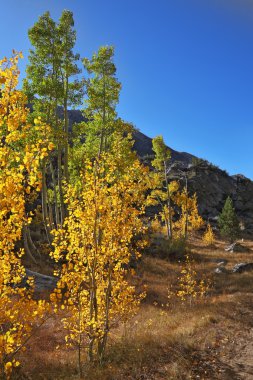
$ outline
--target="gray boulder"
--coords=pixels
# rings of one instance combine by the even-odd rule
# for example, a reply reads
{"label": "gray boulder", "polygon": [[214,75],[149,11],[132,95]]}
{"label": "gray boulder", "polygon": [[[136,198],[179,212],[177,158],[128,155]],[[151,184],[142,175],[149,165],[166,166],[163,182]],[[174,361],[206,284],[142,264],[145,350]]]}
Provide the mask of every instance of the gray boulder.
{"label": "gray boulder", "polygon": [[239,252],[241,253],[246,252],[250,252],[250,249],[249,248],[244,246],[237,242],[236,242],[232,244],[226,248],[225,249],[226,252],[231,252],[231,253],[235,252]]}
{"label": "gray boulder", "polygon": [[49,291],[53,291],[56,288],[58,279],[57,277],[45,275],[26,269],[26,275],[24,279],[22,282],[24,281],[24,283],[25,285],[28,278],[29,277],[33,277],[34,279],[34,285],[35,289],[33,289],[37,292]]}
{"label": "gray boulder", "polygon": [[221,266],[217,267],[214,271],[214,273],[219,274],[228,273],[227,269],[223,266]]}
{"label": "gray boulder", "polygon": [[225,248],[226,253],[227,252],[229,252],[233,253],[236,245],[236,243],[234,243]]}
{"label": "gray boulder", "polygon": [[238,263],[240,264],[236,264],[232,270],[232,273],[245,273],[243,272],[253,271],[253,263]]}

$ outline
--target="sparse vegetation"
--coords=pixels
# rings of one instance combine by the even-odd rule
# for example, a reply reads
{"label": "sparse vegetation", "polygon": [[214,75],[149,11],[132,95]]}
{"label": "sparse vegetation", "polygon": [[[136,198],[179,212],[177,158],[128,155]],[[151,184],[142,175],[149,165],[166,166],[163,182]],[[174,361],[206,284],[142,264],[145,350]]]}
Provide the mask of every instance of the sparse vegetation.
{"label": "sparse vegetation", "polygon": [[[253,243],[245,240],[243,253],[224,253],[224,242],[216,238],[209,222],[203,238],[199,231],[205,223],[198,211],[197,193],[190,192],[187,173],[180,171],[178,178],[184,177],[184,187],[177,181],[169,180],[171,154],[161,135],[153,139],[153,168],[144,165],[133,150],[132,125],[119,118],[116,112],[121,86],[116,76],[113,46],[104,46],[83,62],[88,77],[84,80],[79,79],[78,55],[73,52],[76,39],[72,12],[64,10],[57,24],[46,11],[29,31],[29,37],[32,44],[23,90],[18,89],[18,60],[22,55],[13,51],[13,58],[0,60],[0,348],[0,379],[7,380],[43,379],[132,380],[228,379],[234,368],[230,358],[238,353],[231,338],[240,337],[242,327],[252,327],[253,305],[252,281],[253,272],[234,274],[231,268],[240,261],[251,261]],[[218,221],[222,237],[234,241],[239,235],[239,224],[231,198],[227,199]],[[76,125],[74,134],[69,128],[68,107],[83,103],[85,121]],[[36,275],[44,278],[47,286],[36,284]],[[207,163],[196,158],[192,165],[199,166]],[[47,274],[52,278],[30,271],[26,267]],[[148,206],[152,206],[151,216],[147,213]],[[35,273],[35,278],[29,277],[29,273]],[[31,101],[30,110],[25,106]]]}
{"label": "sparse vegetation", "polygon": [[205,281],[204,279],[197,280],[197,273],[195,269],[194,260],[187,253],[185,260],[185,262],[181,270],[180,275],[178,279],[179,281],[178,286],[178,290],[175,295],[180,298],[181,301],[185,302],[189,302],[189,306],[191,307],[193,302],[199,297],[204,297],[207,293],[209,289],[209,281]]}
{"label": "sparse vegetation", "polygon": [[[138,267],[136,274],[147,287],[147,295],[137,315],[126,323],[114,327],[108,339],[108,348],[103,366],[90,365],[88,362],[84,368],[84,379],[140,379],[143,375],[151,378],[172,379],[174,380],[203,377],[210,380],[216,377],[225,378],[233,373],[234,357],[241,347],[240,338],[245,333],[245,340],[252,322],[252,273],[227,276],[212,275],[212,285],[206,297],[197,299],[189,309],[189,303],[182,303],[180,299],[174,295],[168,300],[168,284],[171,284],[173,290],[179,289],[178,284],[182,263],[174,262],[159,258],[149,256],[143,258]],[[56,315],[53,319],[49,320],[29,343],[26,352],[21,352],[18,359],[22,365],[16,378],[20,378],[20,373],[24,373],[33,379],[45,376],[48,380],[59,379],[77,379],[75,350],[66,347],[64,340],[65,333],[61,327],[60,318]],[[191,254],[195,259],[194,267],[198,281],[211,275],[215,266],[215,260],[227,257],[224,251],[224,243],[218,240],[216,251],[203,246],[201,238],[191,239],[192,249]],[[238,260],[245,261],[251,258],[251,253],[236,254],[230,254],[228,268],[232,268]],[[238,347],[232,343],[231,332],[233,330],[233,340],[238,341]],[[251,242],[244,242],[249,247],[253,247]],[[40,361],[30,359],[40,357]],[[67,312],[63,310],[63,315]]]}
{"label": "sparse vegetation", "polygon": [[209,246],[213,246],[215,242],[215,236],[212,228],[209,222],[207,225],[207,226],[206,230],[203,236],[203,240],[206,245]]}

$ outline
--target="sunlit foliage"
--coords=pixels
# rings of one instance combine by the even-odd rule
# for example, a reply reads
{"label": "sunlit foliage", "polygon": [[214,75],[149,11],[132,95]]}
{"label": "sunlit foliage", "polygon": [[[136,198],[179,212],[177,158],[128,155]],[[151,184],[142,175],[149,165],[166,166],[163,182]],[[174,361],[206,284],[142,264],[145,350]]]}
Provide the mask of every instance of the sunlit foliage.
{"label": "sunlit foliage", "polygon": [[78,347],[80,353],[79,358],[79,368],[81,373],[81,361],[80,357],[82,348],[87,347],[89,360],[103,360],[108,334],[113,326],[116,326],[119,321],[124,321],[135,312],[143,295],[136,295],[134,286],[129,284],[127,277],[130,270],[129,264],[131,259],[136,260],[140,255],[139,251],[143,246],[143,241],[135,238],[144,232],[143,222],[140,218],[144,211],[146,183],[145,179],[146,171],[136,159],[128,168],[124,163],[120,148],[113,155],[103,153],[100,158],[85,163],[81,177],[81,182],[76,186],[70,186],[67,191],[66,201],[69,214],[65,221],[63,229],[54,232],[55,237],[53,245],[55,249],[52,255],[56,261],[63,260],[57,291],[52,296],[52,301],[63,300],[62,308],[67,308],[71,315],[63,320],[64,326],[67,330],[66,341]]}
{"label": "sunlit foliage", "polygon": [[204,242],[207,246],[211,246],[214,245],[215,241],[215,236],[212,228],[209,222],[207,225],[207,226],[206,230],[203,236],[203,240]]}
{"label": "sunlit foliage", "polygon": [[[30,222],[30,217],[26,214],[25,204],[26,198],[32,191],[40,188],[40,180],[39,171],[40,161],[44,158],[51,147],[49,142],[46,138],[37,140],[32,143],[32,137],[34,133],[33,126],[26,123],[28,112],[26,105],[26,98],[21,91],[17,90],[19,72],[17,67],[18,59],[21,55],[14,52],[14,56],[9,59],[4,58],[0,63],[0,195],[0,319],[0,367],[2,374],[9,378],[12,368],[20,364],[14,359],[18,351],[22,348],[33,331],[34,327],[43,320],[46,307],[45,302],[31,300],[32,292],[18,286],[25,274],[24,268],[21,263],[21,258],[24,253],[23,249],[18,248],[23,226]],[[40,121],[36,121],[35,129],[47,128],[49,127],[40,125]]]}

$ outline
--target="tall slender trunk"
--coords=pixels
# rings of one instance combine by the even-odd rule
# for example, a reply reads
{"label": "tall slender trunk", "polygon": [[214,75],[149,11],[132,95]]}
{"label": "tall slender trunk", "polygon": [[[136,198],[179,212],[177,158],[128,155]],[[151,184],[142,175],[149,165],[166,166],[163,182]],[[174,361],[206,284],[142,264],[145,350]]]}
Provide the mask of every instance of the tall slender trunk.
{"label": "tall slender trunk", "polygon": [[166,186],[167,198],[168,216],[168,220],[166,224],[167,226],[167,234],[168,238],[172,240],[173,238],[173,233],[172,218],[171,201],[170,191],[169,186],[167,175],[167,166],[165,160],[164,162],[164,173]]}
{"label": "tall slender trunk", "polygon": [[[90,321],[94,318],[95,321],[99,320],[98,319],[97,297],[97,289],[95,275],[95,271],[93,267],[91,275],[91,282],[90,301]],[[93,349],[94,351],[95,335],[93,330],[94,328],[92,325],[90,328],[90,339],[88,351],[89,361],[92,362],[94,358],[94,354]]]}
{"label": "tall slender trunk", "polygon": [[50,159],[50,168],[53,184],[54,198],[55,212],[56,228],[60,225],[60,220],[58,204],[57,193],[57,184],[55,176],[55,174],[52,162]]}
{"label": "tall slender trunk", "polygon": [[104,128],[102,126],[101,132],[100,141],[99,154],[99,158],[100,156],[101,155],[103,151],[104,141]]}
{"label": "tall slender trunk", "polygon": [[106,291],[106,299],[105,314],[104,333],[101,341],[98,342],[98,352],[100,364],[103,361],[106,347],[109,330],[109,316],[111,300],[111,293],[112,289],[111,278],[111,269],[110,269],[108,274],[109,276],[108,281],[108,285]]}
{"label": "tall slender trunk", "polygon": [[62,227],[65,216],[65,211],[63,195],[62,176],[61,159],[62,161],[62,151],[60,145],[58,145],[58,155],[57,159],[58,165],[58,183],[60,202],[60,223],[61,227]]}
{"label": "tall slender trunk", "polygon": [[102,152],[103,152],[104,146],[105,133],[106,125],[106,112],[105,108],[106,92],[105,74],[103,73],[104,76],[103,81],[103,109],[102,122],[102,126],[100,139],[99,156],[99,158]]}
{"label": "tall slender trunk", "polygon": [[55,227],[54,219],[53,214],[53,210],[52,205],[50,201],[48,201],[48,208],[49,220],[50,228],[52,231]]}
{"label": "tall slender trunk", "polygon": [[5,364],[3,360],[0,364],[0,378],[4,380],[7,380],[7,377],[5,373]]}
{"label": "tall slender trunk", "polygon": [[49,244],[51,244],[50,233],[48,226],[49,218],[48,219],[47,200],[47,194],[46,175],[46,165],[45,160],[44,158],[42,165],[42,214],[44,226],[47,238]]}
{"label": "tall slender trunk", "polygon": [[41,255],[39,251],[35,245],[32,239],[29,226],[28,225],[26,230],[27,234],[27,240],[29,245],[31,246],[33,253],[36,253],[41,260]]}
{"label": "tall slender trunk", "polygon": [[79,378],[82,379],[83,377],[82,365],[81,358],[81,344],[79,340],[78,345],[78,366]]}
{"label": "tall slender trunk", "polygon": [[[89,317],[91,322],[94,319],[97,323],[98,319],[98,310],[97,295],[96,268],[98,253],[99,240],[100,238],[98,220],[99,216],[98,211],[96,206],[95,209],[94,216],[93,239],[95,250],[93,260],[90,270],[90,313]],[[90,338],[89,347],[88,351],[89,359],[92,363],[94,357],[94,353],[93,353],[95,341],[96,337],[94,333],[93,326],[90,326]]]}
{"label": "tall slender trunk", "polygon": [[65,78],[65,85],[64,104],[64,125],[65,137],[64,156],[64,176],[67,183],[68,183],[69,179],[68,165],[69,155],[69,129],[68,131],[69,125],[68,112],[67,108],[68,102],[68,78]]}
{"label": "tall slender trunk", "polygon": [[82,333],[81,329],[82,321],[82,309],[81,311],[82,306],[80,298],[80,292],[78,295],[78,318],[79,332],[78,349],[78,368],[79,376],[80,380],[83,376],[82,365],[81,357],[82,341]]}
{"label": "tall slender trunk", "polygon": [[186,215],[185,224],[184,239],[187,240],[188,234],[188,220],[189,216],[188,207],[188,182],[187,177],[185,177],[186,183],[186,188],[185,186],[186,192],[186,206],[185,204],[186,210]]}
{"label": "tall slender trunk", "polygon": [[27,230],[27,226],[24,226],[22,232],[23,236],[24,248],[25,252],[32,261],[37,265],[37,262],[30,249],[28,242]]}

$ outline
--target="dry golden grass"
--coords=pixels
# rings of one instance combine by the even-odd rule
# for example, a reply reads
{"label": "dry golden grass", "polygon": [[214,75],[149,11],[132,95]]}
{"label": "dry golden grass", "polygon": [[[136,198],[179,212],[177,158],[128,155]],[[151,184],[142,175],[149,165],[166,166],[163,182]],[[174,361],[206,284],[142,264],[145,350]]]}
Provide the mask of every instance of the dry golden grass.
{"label": "dry golden grass", "polygon": [[[209,248],[205,247],[200,238],[195,237],[191,242],[191,250],[195,263],[195,268],[199,278],[207,277],[211,279],[213,285],[207,297],[194,303],[191,308],[173,296],[168,305],[168,285],[176,291],[182,263],[150,256],[143,257],[137,272],[138,281],[148,286],[147,296],[140,309],[138,315],[125,326],[120,326],[112,332],[108,347],[105,365],[84,368],[85,380],[137,380],[218,379],[237,379],[237,374],[232,364],[232,360],[236,347],[236,339],[244,330],[253,326],[253,272],[241,274],[213,274],[218,262],[224,259],[228,259],[227,268],[231,269],[236,263],[253,261],[253,242],[247,241],[242,244],[252,249],[252,253],[228,253],[224,251],[225,244],[221,241],[217,241],[215,247]],[[58,319],[54,316],[40,331],[30,344],[27,350],[20,359],[23,364],[17,375],[17,379],[49,379],[77,379],[76,364],[76,352],[64,347],[64,333]]]}

